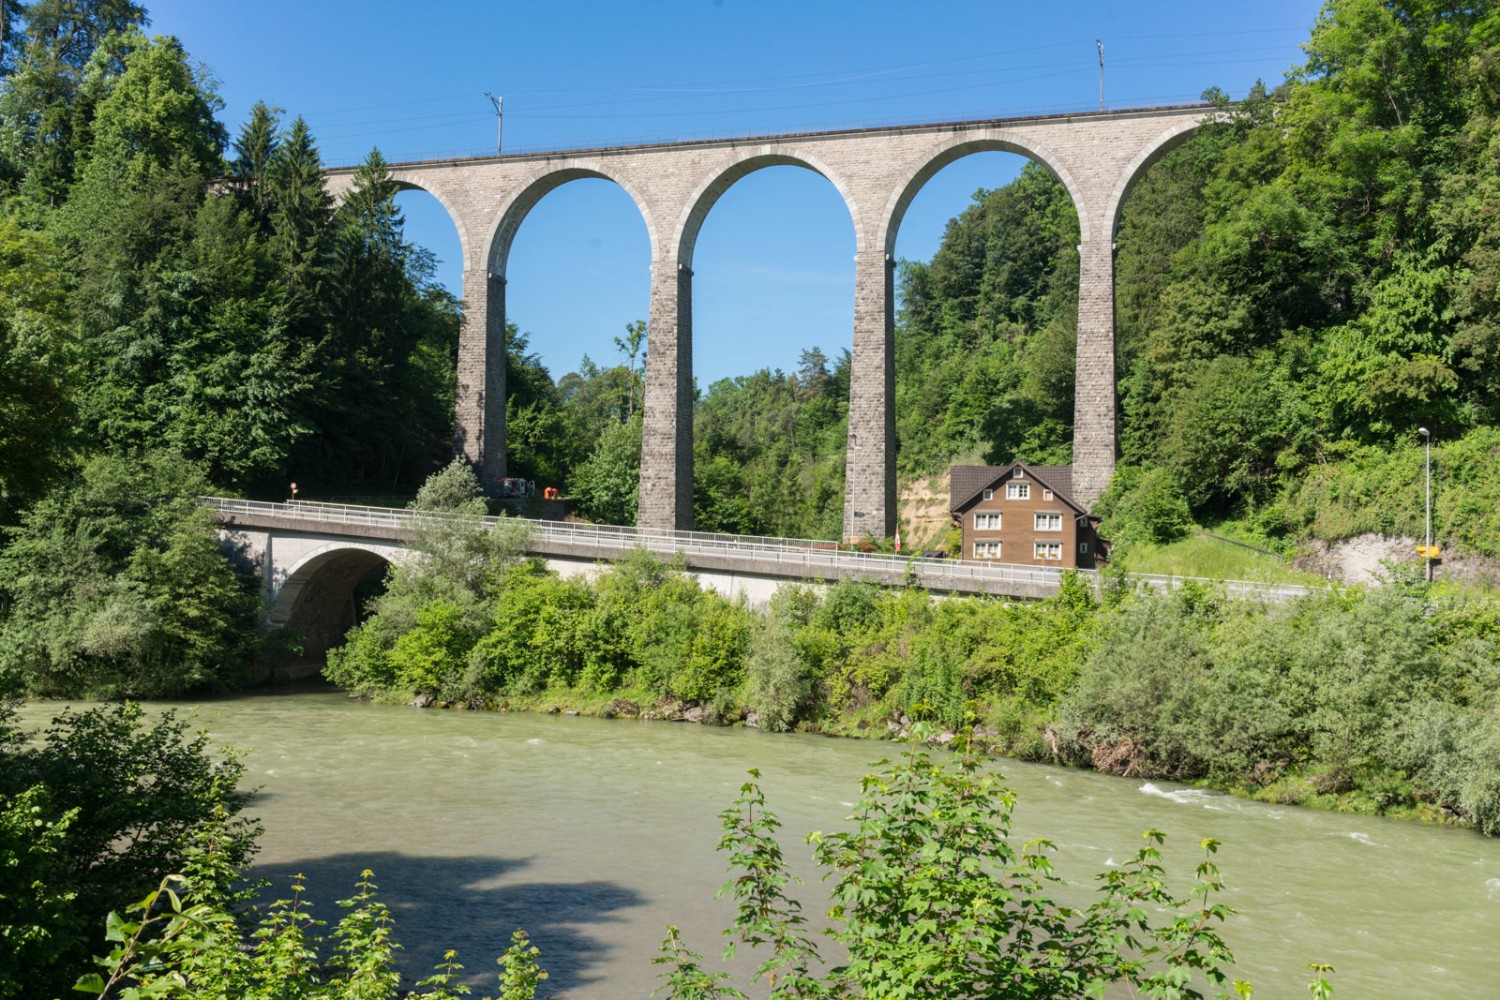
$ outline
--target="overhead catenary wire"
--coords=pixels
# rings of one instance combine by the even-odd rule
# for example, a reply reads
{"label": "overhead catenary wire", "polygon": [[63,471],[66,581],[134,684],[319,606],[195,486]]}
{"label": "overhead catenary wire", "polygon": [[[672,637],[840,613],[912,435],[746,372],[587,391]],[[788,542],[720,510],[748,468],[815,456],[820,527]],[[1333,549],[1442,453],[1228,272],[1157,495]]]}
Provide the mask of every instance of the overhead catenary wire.
{"label": "overhead catenary wire", "polygon": [[[517,101],[511,116],[523,122],[618,121],[622,138],[606,140],[592,134],[576,142],[564,142],[554,133],[527,151],[672,140],[697,127],[687,123],[711,118],[723,121],[717,135],[776,133],[916,122],[907,104],[958,94],[1018,87],[1077,75],[1083,68],[1076,56],[1049,60],[1049,53],[1077,52],[1076,42],[1061,42],[931,60],[767,77],[747,77],[715,82],[675,81],[625,86],[507,88],[506,94]],[[455,138],[489,116],[454,110],[419,111],[428,106],[474,100],[473,94],[444,96],[305,113],[319,135],[336,143],[356,143],[364,139],[446,132]],[[1122,36],[1125,41],[1222,38],[1246,39],[1251,45],[1171,51],[1115,52],[1110,64],[1130,72],[1164,68],[1225,67],[1264,63],[1288,49],[1269,42],[1272,37],[1306,31],[1300,27]],[[942,101],[922,118],[999,117],[1081,110],[1075,98],[1043,109],[1001,99],[967,112]],[[899,114],[841,122],[816,121],[823,110],[878,103]],[[1126,92],[1115,93],[1110,107],[1144,106],[1162,99]],[[1102,39],[1096,38],[1099,110],[1104,111]],[[495,104],[496,150],[501,150],[503,117],[495,95],[486,93]],[[1202,92],[1167,97],[1171,103],[1197,102]],[[1023,54],[1033,58],[995,66],[994,61]],[[789,112],[806,114],[795,127],[786,121]],[[951,81],[949,86],[921,86],[936,81]],[[777,95],[795,99],[756,101]],[[393,115],[388,112],[409,109],[417,113]],[[478,152],[471,144],[465,156]]]}
{"label": "overhead catenary wire", "polygon": [[[320,123],[317,132],[324,137],[349,138],[432,130],[450,125],[488,120],[491,115],[477,115],[471,112],[456,112],[439,115],[425,115],[393,119],[385,118],[336,123]],[[665,120],[687,118],[717,117],[726,118],[745,115],[866,103],[872,98],[862,96],[832,101],[808,102],[729,109],[722,107],[693,110],[662,110],[649,113],[649,118]],[[1072,68],[1055,72],[988,81],[956,87],[912,91],[883,97],[891,101],[978,90],[1005,84],[1029,82],[1065,77],[1075,72]],[[611,112],[558,114],[564,107],[523,108],[512,111],[512,119],[529,120],[576,120],[617,119],[621,115]],[[1199,94],[1180,93],[1166,96],[1138,95],[1116,99],[1123,104],[1148,103],[1160,100],[1177,102],[1198,100]],[[1219,66],[1258,62],[1262,60],[1204,60],[1173,65],[1189,67],[1196,65]],[[420,121],[428,124],[409,128],[392,128],[388,126]],[[1037,110],[1029,107],[1011,109],[1015,114]],[[1000,114],[992,109],[978,114]],[[342,131],[351,128],[363,129],[358,132]],[[1057,105],[1052,110],[1062,110],[1065,106]]]}
{"label": "overhead catenary wire", "polygon": [[[512,97],[528,97],[555,94],[647,94],[652,96],[619,100],[667,100],[677,97],[720,96],[759,91],[765,92],[842,85],[880,75],[904,72],[938,66],[949,67],[968,62],[989,61],[1004,57],[1073,47],[1077,42],[1068,41],[1036,46],[891,66],[854,68],[832,76],[825,72],[732,80],[713,85],[668,82],[627,86],[548,88],[506,88]],[[358,113],[469,99],[472,93],[455,93],[379,104],[309,110],[304,114],[323,116]],[[1160,35],[1121,36],[1122,41],[1277,34],[1304,33],[1306,28],[1290,27],[1234,32],[1183,33]],[[1183,63],[1169,54],[1117,57],[1115,64],[1130,64],[1144,68],[1167,65],[1198,65],[1199,61]],[[1201,61],[1202,56],[1279,52],[1281,47],[1260,46],[1192,51],[1191,58]],[[908,79],[961,75],[969,71],[951,70]],[[1056,64],[1039,63],[1024,67],[1042,69]],[[547,110],[564,109],[571,105],[547,105]],[[760,87],[746,87],[759,82]]]}

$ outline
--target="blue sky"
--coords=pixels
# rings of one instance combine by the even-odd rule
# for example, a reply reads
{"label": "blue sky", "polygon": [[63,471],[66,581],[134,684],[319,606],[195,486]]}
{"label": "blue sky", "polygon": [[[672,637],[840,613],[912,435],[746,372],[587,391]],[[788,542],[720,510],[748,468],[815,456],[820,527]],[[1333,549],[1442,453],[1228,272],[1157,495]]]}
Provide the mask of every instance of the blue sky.
{"label": "blue sky", "polygon": [[[497,122],[486,91],[503,97],[505,150],[562,149],[672,139],[1087,110],[1099,105],[1098,39],[1104,43],[1104,104],[1108,108],[1194,103],[1209,85],[1239,97],[1259,78],[1273,85],[1296,63],[1319,6],[1315,0],[1006,3],[955,0],[897,3],[884,0],[532,0],[439,0],[423,5],[382,0],[146,0],[154,33],[173,34],[218,79],[224,119],[233,134],[257,99],[307,119],[330,166],[356,163],[375,145],[392,161],[493,152]],[[694,258],[694,366],[700,385],[765,367],[793,370],[801,350],[817,344],[831,357],[852,342],[853,232],[846,212],[829,183],[805,169],[778,167],[755,173],[727,192],[709,215]],[[644,226],[626,194],[602,180],[568,183],[544,199],[523,224],[510,258],[506,308],[555,377],[575,369],[585,352],[602,364],[618,360],[613,341],[631,320],[647,317],[650,257]],[[930,259],[948,219],[960,212],[978,188],[1003,185],[1022,166],[1019,157],[981,153],[950,166],[925,187],[902,224],[897,254],[904,259]],[[440,257],[439,279],[459,291],[457,235],[434,199],[416,192],[401,195],[410,236]]]}

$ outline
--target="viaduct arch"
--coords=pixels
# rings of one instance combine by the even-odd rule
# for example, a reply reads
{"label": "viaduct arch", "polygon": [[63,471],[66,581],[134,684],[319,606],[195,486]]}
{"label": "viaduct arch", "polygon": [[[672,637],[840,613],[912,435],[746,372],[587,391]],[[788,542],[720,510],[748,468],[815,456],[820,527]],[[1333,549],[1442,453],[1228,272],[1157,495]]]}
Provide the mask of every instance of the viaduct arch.
{"label": "viaduct arch", "polygon": [[[505,267],[511,241],[525,215],[548,191],[579,177],[599,177],[621,185],[635,202],[647,227],[652,255],[639,523],[643,528],[692,528],[692,257],[698,231],[717,198],[737,180],[762,167],[789,163],[815,171],[834,184],[849,211],[856,242],[853,340],[844,525],[849,536],[890,536],[896,524],[894,378],[894,245],[902,218],[918,190],[943,166],[972,152],[999,150],[1020,153],[1040,162],[1066,185],[1081,224],[1073,479],[1079,500],[1089,505],[1103,493],[1113,472],[1116,449],[1114,309],[1114,235],[1123,201],[1142,172],[1216,113],[1212,106],[1190,106],[932,124],[393,164],[390,171],[400,186],[430,192],[453,218],[462,246],[464,317],[459,353],[454,448],[478,466],[483,482],[505,475]],[[327,171],[326,186],[336,198],[352,184],[354,168]]]}

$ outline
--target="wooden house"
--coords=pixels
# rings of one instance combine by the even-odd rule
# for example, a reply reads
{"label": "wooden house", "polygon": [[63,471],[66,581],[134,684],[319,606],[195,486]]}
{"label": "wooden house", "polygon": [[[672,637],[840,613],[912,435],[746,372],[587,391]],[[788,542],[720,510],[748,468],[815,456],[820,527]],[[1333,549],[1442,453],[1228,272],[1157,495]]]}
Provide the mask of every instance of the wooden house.
{"label": "wooden house", "polygon": [[963,532],[961,559],[1066,568],[1095,568],[1107,560],[1106,544],[1097,534],[1098,519],[1072,499],[1072,466],[1032,466],[1017,462],[1002,466],[953,466],[950,472],[950,513]]}

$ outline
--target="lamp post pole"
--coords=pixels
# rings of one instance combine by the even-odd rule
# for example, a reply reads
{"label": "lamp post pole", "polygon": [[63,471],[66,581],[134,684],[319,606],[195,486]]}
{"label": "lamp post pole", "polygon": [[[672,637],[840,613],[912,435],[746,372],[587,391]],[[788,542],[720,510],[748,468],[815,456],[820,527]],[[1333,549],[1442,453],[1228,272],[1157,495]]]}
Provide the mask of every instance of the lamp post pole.
{"label": "lamp post pole", "polygon": [[503,98],[488,92],[484,95],[490,100],[495,109],[497,120],[497,140],[496,144],[497,156],[503,152],[502,145],[503,113]]}
{"label": "lamp post pole", "polygon": [[1099,72],[1099,109],[1101,113],[1104,109],[1104,48],[1102,43],[1102,39],[1096,39],[1096,44],[1098,52]]}
{"label": "lamp post pole", "polygon": [[1426,427],[1419,427],[1418,432],[1425,440],[1425,472],[1426,488],[1425,511],[1425,545],[1424,549],[1425,563],[1425,578],[1429,584],[1432,580],[1432,528],[1431,519],[1432,497],[1431,470],[1431,433]]}

